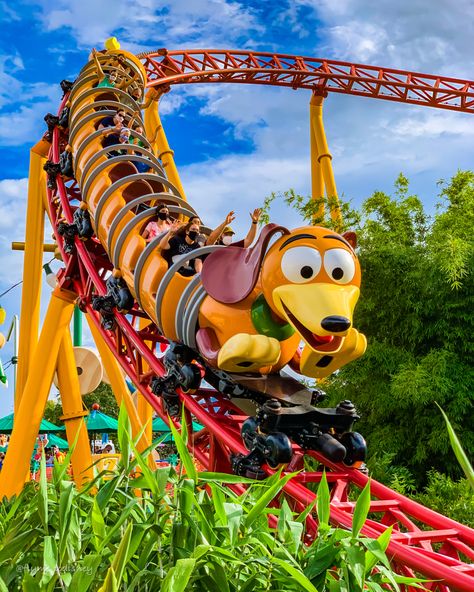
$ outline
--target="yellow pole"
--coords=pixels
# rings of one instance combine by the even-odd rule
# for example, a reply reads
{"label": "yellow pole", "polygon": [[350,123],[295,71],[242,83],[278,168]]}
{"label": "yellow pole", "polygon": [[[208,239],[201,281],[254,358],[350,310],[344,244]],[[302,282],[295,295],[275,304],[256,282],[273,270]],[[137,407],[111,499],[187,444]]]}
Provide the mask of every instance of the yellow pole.
{"label": "yellow pole", "polygon": [[[23,242],[16,242],[16,241],[11,243],[11,249],[15,251],[24,251],[25,249],[25,243]],[[42,246],[43,252],[52,252],[54,253],[58,247],[56,246],[58,245],[45,243]]]}
{"label": "yellow pole", "polygon": [[324,182],[319,157],[320,152],[319,152],[315,134],[312,123],[313,119],[314,111],[313,107],[310,102],[310,140],[311,162],[311,177],[312,199],[317,201],[318,203],[317,209],[313,218],[313,223],[317,220],[322,221],[324,218]]}
{"label": "yellow pole", "polygon": [[38,343],[29,365],[29,373],[18,408],[15,413],[13,429],[2,470],[0,474],[0,499],[5,496],[9,498],[20,493],[29,472],[30,461],[48,397],[57,360],[60,345],[65,331],[69,325],[74,307],[74,296],[56,289],[53,293],[50,301]]}
{"label": "yellow pole", "polygon": [[[137,437],[143,426],[140,421],[138,413],[133,401],[118,363],[104,341],[100,333],[91,319],[86,315],[87,321],[111,385],[112,390],[119,406],[123,402],[130,420],[133,439]],[[138,452],[142,452],[151,445],[151,440],[148,440],[144,431],[137,445]],[[151,454],[150,453],[148,460],[150,468],[156,469],[155,464]]]}
{"label": "yellow pole", "polygon": [[[137,410],[141,425],[146,427],[145,428],[144,434],[147,440],[151,445],[152,439],[152,422],[153,410],[150,404],[146,400],[141,393],[137,389]],[[139,329],[145,328],[150,322],[148,319],[139,318]],[[148,365],[143,361],[143,372],[146,372],[148,369]]]}
{"label": "yellow pole", "polygon": [[41,141],[30,152],[30,161],[25,240],[26,240],[24,260],[22,296],[20,319],[18,361],[16,390],[14,402],[14,411],[17,412],[23,391],[29,375],[30,362],[34,353],[38,338],[42,276],[43,241],[44,237],[44,210],[43,195],[46,182],[43,166],[46,160],[46,149],[48,145]]}
{"label": "yellow pole", "polygon": [[331,218],[338,229],[342,224],[342,220],[337,191],[332,165],[332,156],[329,150],[324,129],[322,110],[324,97],[313,94],[310,103],[311,125],[314,135],[319,155],[319,161],[326,190],[326,194],[330,209]]}
{"label": "yellow pole", "polygon": [[92,465],[92,459],[87,428],[84,418],[88,413],[83,406],[70,331],[68,328],[64,333],[59,350],[57,367],[58,383],[63,411],[62,419],[65,423],[67,439],[70,446],[76,441],[71,460],[75,484],[80,487],[91,481],[94,477]]}
{"label": "yellow pole", "polygon": [[[158,159],[160,159],[167,174],[168,179],[176,186],[180,193],[182,198],[186,200],[184,191],[174,159],[174,153],[169,146],[166,135],[163,128],[159,114],[159,99],[161,95],[155,100],[151,100],[149,105],[145,110],[145,129],[147,137],[154,140],[151,143],[153,148],[157,155]],[[151,88],[146,99],[150,99],[158,92]]]}

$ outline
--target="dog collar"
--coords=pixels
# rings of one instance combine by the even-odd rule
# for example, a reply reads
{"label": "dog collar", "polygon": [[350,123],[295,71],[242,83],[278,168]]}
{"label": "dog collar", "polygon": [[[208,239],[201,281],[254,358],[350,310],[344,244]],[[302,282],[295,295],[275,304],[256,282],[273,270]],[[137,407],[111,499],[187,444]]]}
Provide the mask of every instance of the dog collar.
{"label": "dog collar", "polygon": [[288,323],[279,323],[273,318],[271,309],[265,299],[264,295],[260,294],[253,303],[251,309],[251,316],[253,325],[260,335],[262,334],[268,337],[273,337],[279,341],[283,341],[289,338],[295,333],[295,329]]}

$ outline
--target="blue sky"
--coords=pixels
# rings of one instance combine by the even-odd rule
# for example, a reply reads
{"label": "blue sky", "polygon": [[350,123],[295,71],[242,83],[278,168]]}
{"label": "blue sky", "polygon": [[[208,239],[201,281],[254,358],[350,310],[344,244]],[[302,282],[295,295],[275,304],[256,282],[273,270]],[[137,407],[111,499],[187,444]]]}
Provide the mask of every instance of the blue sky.
{"label": "blue sky", "polygon": [[[43,114],[57,111],[61,79],[74,79],[93,47],[102,47],[105,38],[115,34],[125,49],[136,52],[159,48],[237,48],[308,55],[472,79],[472,40],[474,36],[474,6],[471,1],[391,0],[294,0],[247,2],[223,0],[139,0],[132,3],[121,0],[58,0],[53,4],[44,0],[0,2],[0,245],[0,293],[22,278],[22,254],[10,252],[11,241],[24,239],[29,149],[44,132]],[[237,212],[236,229],[243,235],[249,222],[248,213],[272,191],[283,191],[291,187],[304,194],[310,194],[308,110],[310,92],[241,85],[192,85],[174,88],[161,102],[163,121],[188,197],[208,225],[216,225],[232,206]],[[339,192],[358,205],[375,190],[391,191],[396,176],[403,171],[430,210],[435,205],[439,179],[448,179],[459,169],[472,168],[473,118],[468,115],[353,97],[334,95],[325,101],[325,121]],[[17,287],[0,300],[9,315],[2,329],[5,333],[14,313],[19,314],[21,290]],[[294,214],[277,205],[272,218],[291,226],[299,223]],[[12,406],[12,388],[0,391],[0,415],[10,412]],[[4,363],[12,356],[9,344],[0,353]]]}

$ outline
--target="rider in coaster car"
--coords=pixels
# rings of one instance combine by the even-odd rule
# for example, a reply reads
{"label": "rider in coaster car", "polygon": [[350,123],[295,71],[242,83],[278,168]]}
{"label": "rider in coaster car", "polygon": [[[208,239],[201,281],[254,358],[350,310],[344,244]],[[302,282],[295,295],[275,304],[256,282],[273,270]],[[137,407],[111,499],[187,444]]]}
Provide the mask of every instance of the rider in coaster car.
{"label": "rider in coaster car", "polygon": [[[253,242],[256,236],[257,229],[261,214],[261,209],[257,208],[249,214],[251,218],[251,224],[248,232],[246,236],[243,241],[239,241],[238,246],[243,246],[243,248],[248,248]],[[220,245],[228,246],[232,244],[235,233],[232,228],[227,224],[222,230],[220,235],[218,239],[215,244]]]}
{"label": "rider in coaster car", "polygon": [[159,246],[162,251],[167,251],[166,255],[169,266],[179,260],[183,260],[183,266],[177,271],[182,275],[188,277],[201,272],[202,268],[202,261],[199,257],[188,261],[185,260],[185,255],[201,247],[197,241],[199,233],[199,227],[196,223],[189,222],[183,227],[179,221],[174,221],[169,230],[160,242]]}
{"label": "rider in coaster car", "polygon": [[172,224],[172,220],[170,219],[169,214],[168,206],[165,204],[158,204],[155,209],[155,216],[147,225],[142,235],[145,239],[147,243],[149,242],[157,236],[162,233],[169,230]]}
{"label": "rider in coaster car", "polygon": [[[114,116],[108,116],[99,121],[98,130],[103,130],[102,146],[105,148],[120,143],[120,135],[121,131],[124,127],[125,111],[119,108]],[[119,155],[119,151],[113,151],[108,153],[108,158]]]}

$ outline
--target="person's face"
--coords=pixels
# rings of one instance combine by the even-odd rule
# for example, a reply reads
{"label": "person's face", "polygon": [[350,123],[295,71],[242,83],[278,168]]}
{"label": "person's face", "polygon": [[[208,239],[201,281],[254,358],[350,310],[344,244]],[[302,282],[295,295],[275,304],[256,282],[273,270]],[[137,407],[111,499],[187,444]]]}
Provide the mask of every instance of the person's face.
{"label": "person's face", "polygon": [[190,240],[195,241],[199,233],[199,226],[196,224],[192,224],[189,229],[188,228],[187,234]]}
{"label": "person's face", "polygon": [[109,73],[108,77],[110,82],[116,82],[117,79],[117,75],[116,71],[113,71]]}
{"label": "person's face", "polygon": [[233,234],[231,233],[227,233],[223,235],[222,240],[222,241],[224,245],[230,245],[232,242],[233,238]]}
{"label": "person's face", "polygon": [[127,143],[129,142],[130,134],[129,132],[124,132],[120,134],[120,142],[123,143]]}
{"label": "person's face", "polygon": [[190,219],[190,222],[194,225],[198,227],[198,231],[199,233],[201,223],[202,223],[199,217],[194,217]]}
{"label": "person's face", "polygon": [[159,210],[158,214],[158,218],[161,220],[166,220],[169,216],[169,212],[168,208],[163,208]]}
{"label": "person's face", "polygon": [[123,111],[118,111],[114,117],[114,120],[115,124],[123,123],[125,116],[125,112]]}

